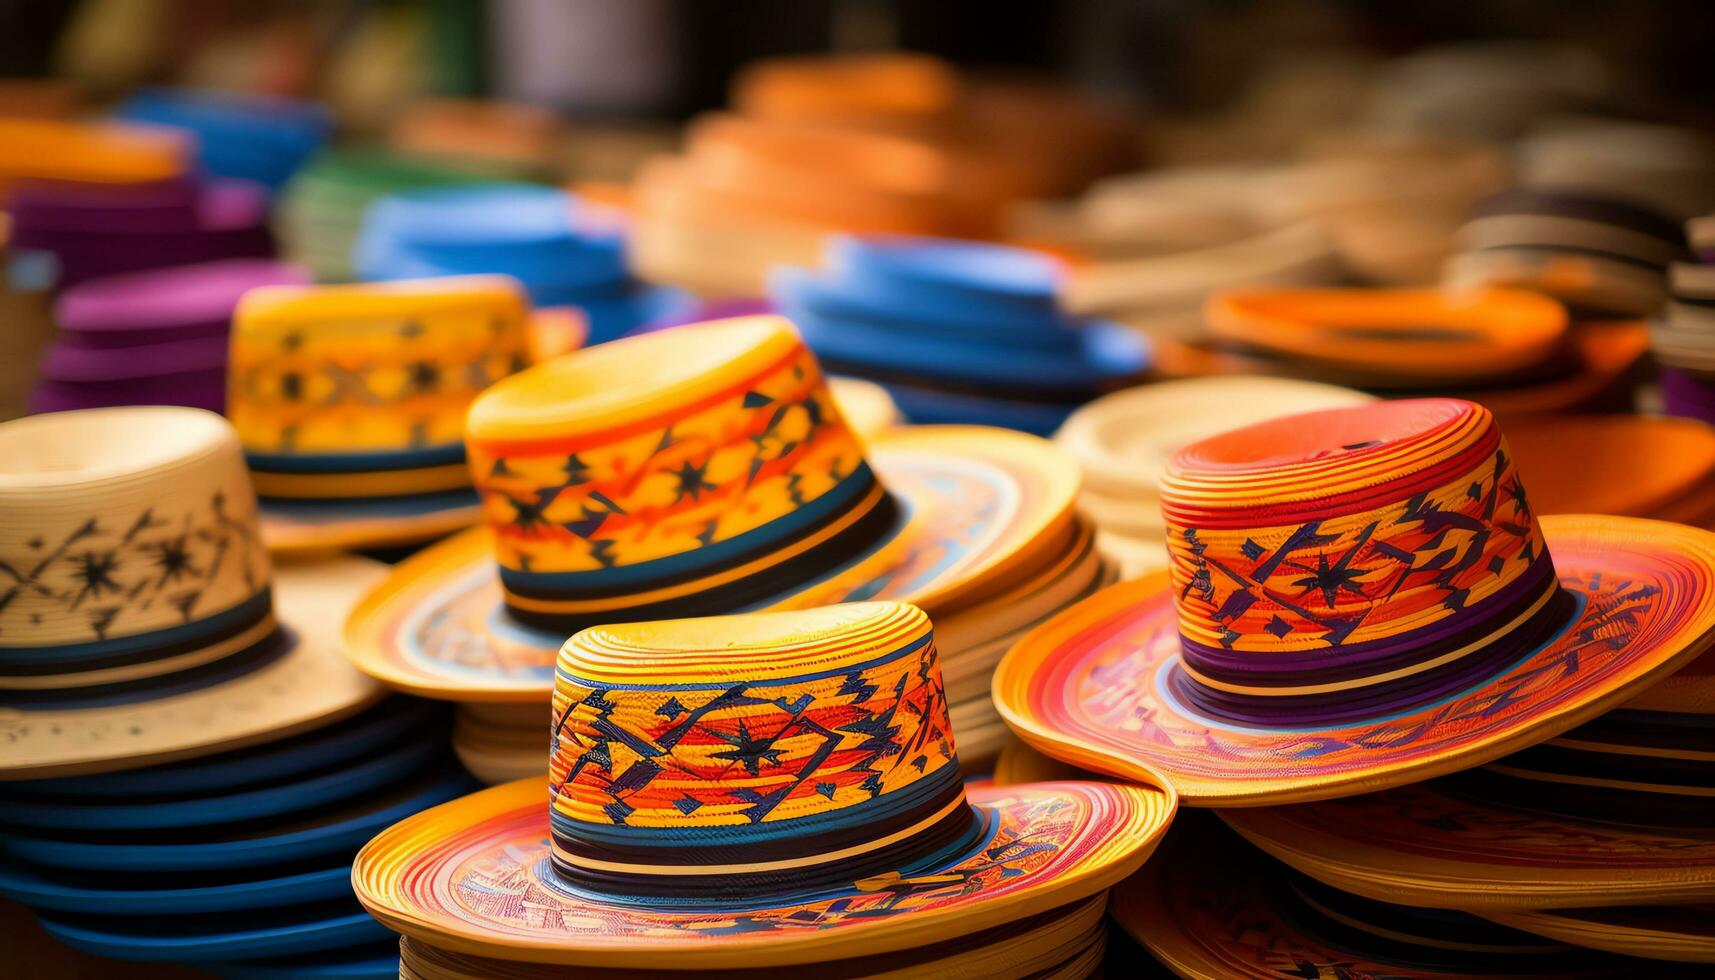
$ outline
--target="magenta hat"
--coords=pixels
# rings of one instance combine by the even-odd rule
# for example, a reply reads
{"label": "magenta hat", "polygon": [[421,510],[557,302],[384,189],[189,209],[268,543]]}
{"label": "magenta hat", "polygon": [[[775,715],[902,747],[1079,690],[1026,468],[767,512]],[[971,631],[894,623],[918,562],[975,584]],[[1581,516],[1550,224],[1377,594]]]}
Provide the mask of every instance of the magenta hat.
{"label": "magenta hat", "polygon": [[251,289],[268,285],[302,285],[311,282],[310,272],[298,265],[267,259],[234,259],[102,278],[67,288],[59,297],[53,314],[61,333],[58,343],[86,349],[106,349],[212,337],[225,344],[232,315],[240,297]]}

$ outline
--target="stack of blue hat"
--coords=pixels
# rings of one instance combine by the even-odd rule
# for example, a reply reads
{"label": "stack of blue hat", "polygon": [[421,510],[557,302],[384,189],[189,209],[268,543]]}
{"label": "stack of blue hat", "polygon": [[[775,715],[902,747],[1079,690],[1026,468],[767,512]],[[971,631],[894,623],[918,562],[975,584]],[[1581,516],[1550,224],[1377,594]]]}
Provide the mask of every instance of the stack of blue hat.
{"label": "stack of blue hat", "polygon": [[959,240],[881,236],[830,238],[825,268],[819,272],[790,268],[777,270],[771,287],[776,306],[794,322],[830,372],[866,377],[885,386],[912,423],[987,423],[1045,435],[1055,430],[1072,410],[1100,394],[1135,381],[1149,366],[1149,347],[1139,335],[1117,324],[1068,317],[1056,304],[1061,269],[1049,257],[1026,250]]}
{"label": "stack of blue hat", "polygon": [[0,783],[0,896],[30,906],[49,935],[88,954],[124,960],[180,963],[225,977],[395,977],[397,973],[397,940],[359,907],[350,887],[350,859],[369,838],[401,818],[467,793],[477,785],[454,762],[446,744],[442,706],[399,696],[331,726],[259,747],[127,772]]}
{"label": "stack of blue hat", "polygon": [[536,307],[571,307],[580,310],[587,322],[590,344],[614,339],[686,302],[678,291],[649,287],[632,278],[626,262],[624,228],[615,214],[585,205],[569,193],[546,187],[490,184],[465,187],[426,189],[381,198],[367,209],[353,261],[360,279],[388,280],[485,273],[507,274],[522,282]]}
{"label": "stack of blue hat", "polygon": [[216,176],[254,181],[267,187],[270,193],[277,191],[305,162],[327,142],[333,128],[333,117],[325,106],[291,100],[197,90],[156,88],[143,90],[126,100],[115,111],[115,117],[128,121],[175,127],[191,131],[197,137],[199,162],[205,171]]}

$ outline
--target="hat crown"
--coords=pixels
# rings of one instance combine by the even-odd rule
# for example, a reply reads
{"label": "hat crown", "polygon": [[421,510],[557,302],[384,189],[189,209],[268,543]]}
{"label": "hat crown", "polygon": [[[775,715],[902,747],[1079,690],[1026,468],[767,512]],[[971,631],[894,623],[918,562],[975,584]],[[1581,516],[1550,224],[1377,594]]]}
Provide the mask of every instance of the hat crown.
{"label": "hat crown", "polygon": [[272,632],[271,567],[257,530],[255,498],[233,430],[219,416],[195,408],[130,407],[41,415],[0,424],[0,565],[9,570],[0,605],[0,687],[17,690],[113,683],[187,669],[240,650]]}
{"label": "hat crown", "polygon": [[814,356],[782,318],[764,316],[709,322],[616,341],[539,365],[491,388],[473,404],[469,419],[468,460],[492,531],[508,610],[523,621],[569,631],[600,623],[735,610],[778,593],[784,580],[811,581],[871,546],[895,524],[895,507],[866,462],[862,446],[835,406]]}
{"label": "hat crown", "polygon": [[475,276],[376,284],[264,287],[247,292],[235,313],[231,349],[228,411],[246,450],[266,468],[299,457],[365,456],[357,469],[376,469],[375,453],[396,464],[461,461],[465,413],[474,397],[491,383],[528,366],[527,304],[519,285],[503,276]]}
{"label": "hat crown", "polygon": [[1255,721],[1287,716],[1297,722],[1420,702],[1493,671],[1520,654],[1566,611],[1542,534],[1498,425],[1487,408],[1454,399],[1422,399],[1308,413],[1236,430],[1189,446],[1172,459],[1160,487],[1186,679],[1182,693],[1203,707]]}
{"label": "hat crown", "polygon": [[969,827],[931,624],[921,610],[908,604],[877,601],[786,612],[601,627],[583,631],[565,643],[556,668],[549,778],[556,871],[569,880],[600,878],[605,886],[656,892],[767,887],[773,876],[787,876],[799,885],[825,877],[850,881],[898,865],[901,855],[946,846]]}

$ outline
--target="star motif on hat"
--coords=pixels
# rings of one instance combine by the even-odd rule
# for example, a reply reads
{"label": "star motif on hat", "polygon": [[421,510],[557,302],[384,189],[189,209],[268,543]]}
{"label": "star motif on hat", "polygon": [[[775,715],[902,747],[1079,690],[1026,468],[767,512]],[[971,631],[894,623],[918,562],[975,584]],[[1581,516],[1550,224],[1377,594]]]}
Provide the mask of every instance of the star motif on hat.
{"label": "star motif on hat", "polygon": [[676,503],[688,496],[693,500],[699,500],[701,492],[716,490],[716,484],[706,481],[706,471],[709,465],[709,460],[705,460],[700,466],[686,460],[673,475],[679,480],[674,501]]}

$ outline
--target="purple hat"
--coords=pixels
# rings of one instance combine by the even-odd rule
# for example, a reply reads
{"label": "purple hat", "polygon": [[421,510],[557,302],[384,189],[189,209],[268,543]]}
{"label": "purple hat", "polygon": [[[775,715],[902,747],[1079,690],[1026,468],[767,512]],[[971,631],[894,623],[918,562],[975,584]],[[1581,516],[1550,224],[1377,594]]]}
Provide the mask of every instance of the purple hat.
{"label": "purple hat", "polygon": [[232,315],[240,297],[253,288],[269,285],[302,285],[311,282],[309,271],[297,265],[267,259],[233,259],[174,268],[133,273],[94,280],[65,289],[55,305],[55,318],[61,332],[56,344],[87,349],[101,349],[209,338],[225,343]]}
{"label": "purple hat", "polygon": [[232,258],[266,258],[276,253],[267,222],[267,197],[261,186],[237,181],[211,181],[195,185],[173,180],[126,191],[70,184],[24,185],[12,193],[12,248],[53,253],[59,262],[59,288],[109,275]]}

